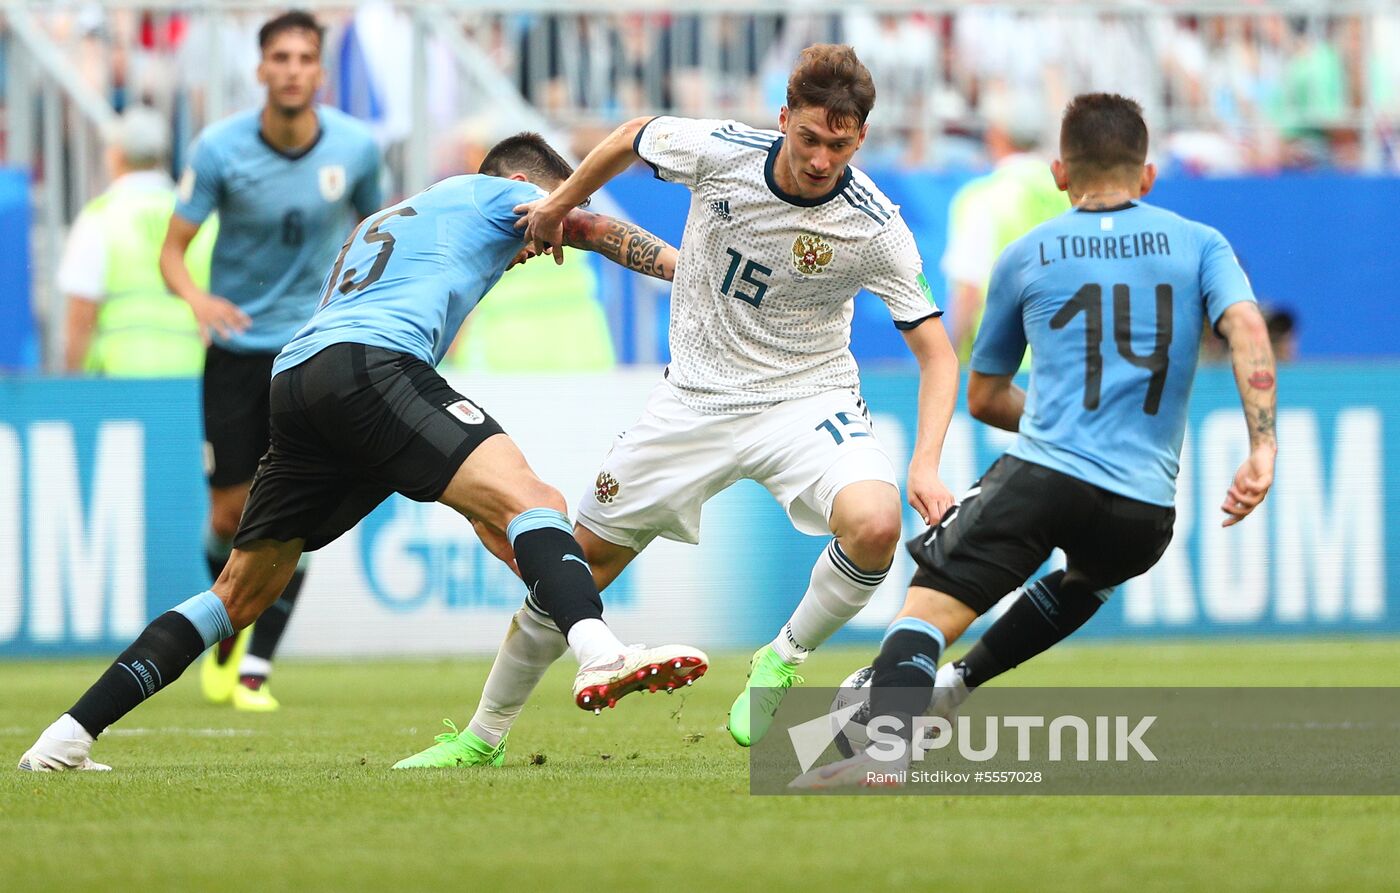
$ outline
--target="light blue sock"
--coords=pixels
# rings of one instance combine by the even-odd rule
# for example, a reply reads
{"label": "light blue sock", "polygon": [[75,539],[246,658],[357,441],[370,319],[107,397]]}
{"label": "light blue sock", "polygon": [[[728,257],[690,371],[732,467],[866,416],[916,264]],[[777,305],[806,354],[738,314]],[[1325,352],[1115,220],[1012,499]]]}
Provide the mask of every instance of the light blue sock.
{"label": "light blue sock", "polygon": [[235,631],[224,604],[211,590],[206,590],[171,609],[187,618],[198,632],[207,648],[233,635]]}

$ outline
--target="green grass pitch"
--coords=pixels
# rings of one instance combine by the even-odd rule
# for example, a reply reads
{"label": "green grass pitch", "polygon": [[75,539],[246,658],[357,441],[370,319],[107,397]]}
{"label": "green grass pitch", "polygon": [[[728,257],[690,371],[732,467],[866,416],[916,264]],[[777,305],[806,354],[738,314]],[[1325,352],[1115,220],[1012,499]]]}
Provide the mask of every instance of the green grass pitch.
{"label": "green grass pitch", "polygon": [[[742,683],[747,655],[720,655],[707,678],[682,694],[633,696],[599,718],[576,710],[568,698],[570,674],[563,662],[553,670],[515,730],[504,769],[391,773],[388,765],[430,743],[444,715],[465,725],[489,665],[485,660],[344,663],[284,662],[273,683],[286,708],[279,714],[252,717],[201,703],[192,673],[115,727],[94,752],[116,772],[41,776],[10,769],[37,733],[105,666],[97,661],[0,665],[0,890],[270,890],[757,890],[1066,890],[1394,890],[1400,883],[1400,797],[1044,797],[756,798],[748,795],[746,753],[731,743],[722,725],[730,701]],[[1400,685],[1400,650],[1394,641],[1081,645],[1050,652],[1006,679],[1033,685]],[[868,650],[830,649],[813,656],[806,673],[809,684],[832,685],[869,658]]]}

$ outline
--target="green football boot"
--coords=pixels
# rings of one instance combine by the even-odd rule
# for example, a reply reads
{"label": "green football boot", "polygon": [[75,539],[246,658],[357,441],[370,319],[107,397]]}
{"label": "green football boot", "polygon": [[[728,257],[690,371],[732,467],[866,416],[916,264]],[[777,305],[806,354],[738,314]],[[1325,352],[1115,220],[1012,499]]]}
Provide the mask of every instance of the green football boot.
{"label": "green football boot", "polygon": [[494,748],[470,730],[458,730],[450,720],[444,718],[443,723],[451,730],[436,736],[436,744],[419,753],[395,763],[392,769],[435,768],[469,766],[489,766],[498,767],[503,765],[508,734]]}
{"label": "green football boot", "polygon": [[256,688],[249,687],[240,680],[233,690],[231,698],[233,707],[237,710],[247,712],[274,712],[280,709],[280,703],[271,693],[269,684],[265,680]]}
{"label": "green football boot", "polygon": [[[797,666],[784,661],[770,645],[765,645],[753,654],[747,685],[734,702],[729,715],[728,731],[739,746],[748,747],[762,739],[767,732],[788,688],[805,680],[796,673]],[[760,690],[756,696],[752,694],[756,688]]]}
{"label": "green football boot", "polygon": [[201,664],[200,673],[201,690],[206,701],[212,704],[225,704],[230,702],[239,680],[239,666],[250,642],[252,625],[236,633],[235,643],[224,661],[220,661],[218,657],[220,643],[217,643],[206,651]]}

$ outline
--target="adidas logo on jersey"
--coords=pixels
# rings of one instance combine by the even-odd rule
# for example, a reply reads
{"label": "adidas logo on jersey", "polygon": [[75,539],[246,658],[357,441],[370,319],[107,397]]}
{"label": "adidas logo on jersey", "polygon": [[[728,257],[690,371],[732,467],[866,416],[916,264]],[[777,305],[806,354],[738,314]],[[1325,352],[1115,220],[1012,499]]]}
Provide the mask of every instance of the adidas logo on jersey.
{"label": "adidas logo on jersey", "polygon": [[709,208],[715,216],[724,221],[729,221],[732,219],[728,200],[713,200],[709,204]]}

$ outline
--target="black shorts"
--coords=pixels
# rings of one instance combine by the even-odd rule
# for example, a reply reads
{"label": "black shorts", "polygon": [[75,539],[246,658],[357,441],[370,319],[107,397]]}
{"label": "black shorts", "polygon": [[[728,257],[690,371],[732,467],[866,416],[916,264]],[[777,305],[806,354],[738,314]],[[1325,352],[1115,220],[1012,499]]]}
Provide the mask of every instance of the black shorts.
{"label": "black shorts", "polygon": [[918,566],[911,585],[940,590],[983,614],[1010,592],[1023,585],[1057,547],[1066,551],[1069,571],[1082,578],[1094,590],[1108,589],[1149,570],[1171,542],[1175,508],[1146,503],[1119,495],[1052,469],[1004,454],[958,504],[945,513],[940,522],[906,544]]}
{"label": "black shorts", "polygon": [[306,552],[318,549],[344,534],[394,491],[421,502],[437,501],[466,457],[488,438],[504,430],[479,407],[453,390],[430,365],[409,355],[357,344],[336,344],[271,379],[271,445],[259,465],[234,543],[237,547],[263,538],[283,542],[303,538]]}
{"label": "black shorts", "polygon": [[269,442],[269,382],[276,353],[236,353],[211,344],[207,351],[203,375],[202,401],[205,436],[206,476],[211,487],[222,488],[245,483],[252,479]]}

